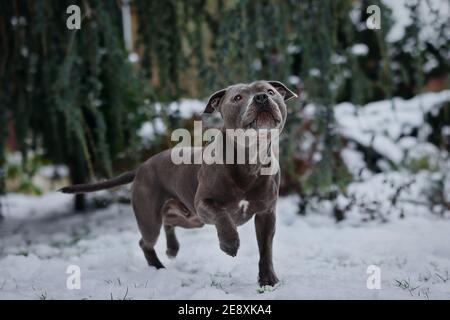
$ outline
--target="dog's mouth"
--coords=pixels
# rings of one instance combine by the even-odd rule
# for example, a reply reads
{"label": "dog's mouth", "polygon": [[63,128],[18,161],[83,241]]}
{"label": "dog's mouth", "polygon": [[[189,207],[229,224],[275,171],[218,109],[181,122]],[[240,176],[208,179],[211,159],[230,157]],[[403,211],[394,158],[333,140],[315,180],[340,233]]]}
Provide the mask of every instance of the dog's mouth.
{"label": "dog's mouth", "polygon": [[263,108],[259,108],[257,111],[256,108],[252,108],[253,110],[251,110],[247,120],[244,123],[244,129],[271,129],[276,128],[281,121],[280,116],[274,111],[272,107],[267,107]]}

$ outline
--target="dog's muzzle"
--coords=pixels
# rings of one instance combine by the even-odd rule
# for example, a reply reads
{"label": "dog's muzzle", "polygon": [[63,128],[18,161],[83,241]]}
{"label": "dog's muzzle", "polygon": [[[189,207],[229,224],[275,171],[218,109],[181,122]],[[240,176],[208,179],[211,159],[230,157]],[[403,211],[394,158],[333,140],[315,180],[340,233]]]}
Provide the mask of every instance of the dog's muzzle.
{"label": "dog's muzzle", "polygon": [[250,128],[257,129],[261,128],[270,129],[276,127],[281,121],[279,113],[277,109],[278,107],[274,102],[270,100],[269,96],[265,93],[258,93],[253,97],[252,102],[249,108],[248,120],[246,122],[245,126]]}

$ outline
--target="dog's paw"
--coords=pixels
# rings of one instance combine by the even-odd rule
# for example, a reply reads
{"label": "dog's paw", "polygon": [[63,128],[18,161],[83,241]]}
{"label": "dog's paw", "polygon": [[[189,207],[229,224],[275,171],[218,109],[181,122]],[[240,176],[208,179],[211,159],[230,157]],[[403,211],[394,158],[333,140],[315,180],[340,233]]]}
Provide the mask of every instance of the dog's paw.
{"label": "dog's paw", "polygon": [[230,241],[220,241],[220,247],[222,251],[231,256],[234,257],[236,256],[240,245],[240,241],[238,237]]}
{"label": "dog's paw", "polygon": [[166,255],[171,259],[175,258],[176,257],[179,250],[179,246],[175,246],[177,247],[168,247],[166,251]]}
{"label": "dog's paw", "polygon": [[259,279],[258,279],[260,287],[269,286],[275,286],[279,281],[279,280],[275,274],[274,272],[270,272],[259,276]]}
{"label": "dog's paw", "polygon": [[176,238],[177,237],[171,236],[167,238],[167,248],[166,253],[169,258],[175,258],[179,250],[179,243]]}

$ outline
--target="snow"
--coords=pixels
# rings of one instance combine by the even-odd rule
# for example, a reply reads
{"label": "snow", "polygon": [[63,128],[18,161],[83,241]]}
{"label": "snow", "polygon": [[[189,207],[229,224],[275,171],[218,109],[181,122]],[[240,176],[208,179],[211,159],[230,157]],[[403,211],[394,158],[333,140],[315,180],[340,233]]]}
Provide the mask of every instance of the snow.
{"label": "snow", "polygon": [[[168,106],[169,113],[179,112],[179,116],[183,118],[190,118],[195,115],[198,115],[202,113],[206,105],[206,100],[208,99],[203,100],[191,99],[181,99],[180,101],[172,102]],[[157,104],[157,111],[159,108],[166,107],[161,104]]]}
{"label": "snow", "polygon": [[300,77],[292,75],[290,76],[289,77],[288,82],[292,85],[299,85],[301,81]]}
{"label": "snow", "polygon": [[[164,104],[159,102],[154,105],[155,110],[159,115],[163,109],[169,114],[173,114],[178,113],[177,116],[186,119],[188,119],[196,115],[201,115],[206,105],[206,101],[199,100],[195,99],[182,99],[179,101],[173,102],[168,104]],[[159,134],[163,134],[167,130],[166,126],[161,118],[157,118],[152,121],[148,121],[144,122],[140,128],[137,133],[144,143],[148,143],[154,140],[155,136]]]}
{"label": "snow", "polygon": [[166,131],[166,127],[164,123],[161,118],[157,118],[152,122],[148,121],[144,122],[139,130],[138,129],[137,135],[141,138],[144,143],[148,143],[154,140],[157,134],[162,134]]}
{"label": "snow", "polygon": [[371,176],[370,172],[367,168],[366,164],[364,160],[364,156],[359,152],[351,148],[344,148],[341,153],[341,157],[347,167],[351,173],[355,177],[359,176],[363,178],[367,178]]}
{"label": "snow", "polygon": [[139,61],[139,55],[137,53],[133,52],[128,55],[128,59],[131,63],[135,63]]}
{"label": "snow", "polygon": [[[450,14],[450,2],[447,0],[432,0],[428,1],[418,1],[419,7],[419,14],[421,22],[419,37],[419,39],[423,42],[427,41],[435,44],[438,40],[438,33],[435,27],[448,25],[448,21]],[[403,0],[383,0],[383,3],[391,9],[394,23],[387,36],[387,40],[390,42],[394,42],[403,38],[405,33],[405,28],[412,23],[409,10],[404,6],[409,3],[414,3],[413,1]],[[446,28],[447,35],[450,36],[449,28]]]}
{"label": "snow", "polygon": [[65,165],[45,165],[39,168],[38,176],[39,175],[47,178],[51,178],[55,176],[66,177],[69,175],[69,170],[67,166]]}
{"label": "snow", "polygon": [[398,163],[403,160],[405,151],[398,142],[401,136],[409,134],[413,128],[424,127],[424,118],[427,113],[433,113],[439,110],[441,104],[450,101],[450,90],[444,90],[437,93],[424,93],[407,100],[400,98],[394,98],[391,100],[378,101],[359,107],[347,102],[336,105],[334,109],[335,117],[341,134],[365,146],[371,146],[378,152],[393,162]]}
{"label": "snow", "polygon": [[369,49],[367,45],[362,43],[357,43],[359,44],[354,44],[351,48],[351,52],[355,55],[364,56],[368,54],[369,50]]}
{"label": "snow", "polygon": [[[41,197],[11,194],[1,201],[7,204],[5,218],[0,225],[0,299],[220,299],[435,299],[448,299],[450,295],[450,283],[448,276],[450,268],[450,242],[446,241],[450,230],[450,221],[438,218],[428,213],[414,213],[402,219],[392,217],[389,223],[355,223],[351,221],[338,224],[325,215],[313,214],[301,217],[296,214],[299,199],[295,196],[281,198],[278,205],[277,231],[274,242],[274,264],[281,283],[274,288],[261,290],[257,284],[258,251],[252,222],[238,228],[242,243],[237,257],[231,258],[220,251],[215,230],[212,226],[191,230],[177,229],[181,248],[178,256],[172,260],[166,257],[164,234],[157,245],[157,251],[166,268],[161,270],[148,267],[138,245],[139,235],[130,205],[118,204],[83,215],[70,214],[71,197],[63,194],[51,193]],[[81,272],[81,290],[70,290],[66,288],[67,270],[70,265],[79,265]],[[369,290],[366,286],[369,265],[377,265],[381,271],[381,290]],[[382,176],[363,185],[354,185],[359,190],[372,190],[374,195],[380,191]],[[416,290],[401,289],[400,284],[408,284]]]}
{"label": "snow", "polygon": [[309,75],[313,77],[317,77],[320,76],[320,70],[316,68],[313,68],[309,70]]}

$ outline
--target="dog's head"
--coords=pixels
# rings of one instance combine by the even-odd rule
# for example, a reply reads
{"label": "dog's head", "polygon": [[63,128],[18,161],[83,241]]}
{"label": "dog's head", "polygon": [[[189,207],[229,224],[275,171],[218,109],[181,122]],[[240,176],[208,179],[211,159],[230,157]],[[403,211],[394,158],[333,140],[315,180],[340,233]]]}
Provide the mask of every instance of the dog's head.
{"label": "dog's head", "polygon": [[248,84],[237,84],[216,92],[210,97],[206,107],[204,113],[220,112],[224,121],[224,129],[253,129],[257,130],[262,129],[277,129],[281,131],[285,124],[287,112],[285,102],[290,99],[298,96],[279,81],[258,81]]}

